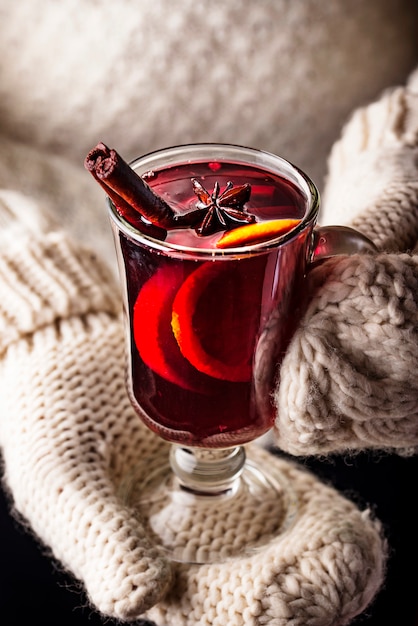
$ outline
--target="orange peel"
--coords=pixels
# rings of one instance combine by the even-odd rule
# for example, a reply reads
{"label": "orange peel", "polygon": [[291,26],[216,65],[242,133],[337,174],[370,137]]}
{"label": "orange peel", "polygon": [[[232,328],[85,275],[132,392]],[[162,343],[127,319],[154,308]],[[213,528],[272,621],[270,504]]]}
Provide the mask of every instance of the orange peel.
{"label": "orange peel", "polygon": [[184,268],[177,266],[166,266],[158,269],[144,284],[140,290],[133,308],[133,334],[136,347],[143,362],[153,371],[166,380],[183,388],[198,392],[205,393],[208,381],[198,372],[191,365],[183,356],[173,335],[171,327],[172,306],[175,296],[185,277]]}
{"label": "orange peel", "polygon": [[258,222],[251,224],[241,226],[225,232],[216,243],[216,247],[221,249],[249,245],[262,242],[282,235],[288,232],[297,226],[301,220],[292,218],[283,218],[262,222]]}

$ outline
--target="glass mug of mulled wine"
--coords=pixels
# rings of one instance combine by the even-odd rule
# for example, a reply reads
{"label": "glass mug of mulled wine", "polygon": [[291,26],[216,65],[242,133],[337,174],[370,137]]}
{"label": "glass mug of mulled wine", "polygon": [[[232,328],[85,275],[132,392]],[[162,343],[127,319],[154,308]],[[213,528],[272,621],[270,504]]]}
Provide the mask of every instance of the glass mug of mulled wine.
{"label": "glass mug of mulled wine", "polygon": [[[165,149],[138,158],[128,167],[118,154],[99,143],[100,158],[89,159],[103,170],[94,174],[109,196],[109,212],[117,251],[126,318],[128,366],[127,386],[131,403],[145,425],[171,444],[169,458],[148,474],[141,465],[124,486],[126,501],[137,508],[152,537],[177,561],[203,563],[251,553],[272,541],[279,541],[297,517],[297,498],[278,470],[259,466],[252,458],[249,443],[270,430],[276,417],[271,397],[282,360],[306,304],[306,277],[311,264],[327,256],[374,249],[373,244],[355,230],[339,227],[318,228],[319,196],[316,186],[303,171],[278,156],[250,148],[219,144],[194,144]],[[233,524],[227,521],[237,512],[250,511],[259,518],[261,531],[250,537],[240,526],[238,513]],[[210,530],[220,523],[229,528],[222,538]]]}

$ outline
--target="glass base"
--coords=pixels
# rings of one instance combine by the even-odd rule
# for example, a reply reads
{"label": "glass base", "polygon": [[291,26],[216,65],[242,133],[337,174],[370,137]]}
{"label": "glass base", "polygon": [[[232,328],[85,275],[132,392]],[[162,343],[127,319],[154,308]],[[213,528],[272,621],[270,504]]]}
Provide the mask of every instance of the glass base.
{"label": "glass base", "polygon": [[272,542],[280,541],[297,517],[297,498],[287,481],[274,466],[260,468],[251,458],[246,458],[245,450],[242,446],[221,450],[210,450],[172,446],[170,462],[144,477],[144,466],[139,466],[124,483],[121,495],[126,505],[134,508],[144,524],[150,537],[167,552],[167,556],[173,561],[198,564],[223,562],[227,559],[252,555]]}

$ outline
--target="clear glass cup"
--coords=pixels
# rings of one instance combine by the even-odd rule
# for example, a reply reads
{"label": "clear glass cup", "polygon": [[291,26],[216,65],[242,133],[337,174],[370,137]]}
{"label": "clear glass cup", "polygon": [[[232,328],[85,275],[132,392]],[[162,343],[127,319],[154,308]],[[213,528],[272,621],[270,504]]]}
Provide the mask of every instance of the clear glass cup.
{"label": "clear glass cup", "polygon": [[217,189],[220,194],[230,179],[236,185],[251,183],[251,208],[265,219],[297,218],[298,224],[290,231],[264,241],[217,249],[210,238],[198,238],[183,229],[162,238],[146,227],[140,231],[122,218],[109,199],[109,210],[119,264],[126,323],[128,396],[138,415],[148,427],[172,445],[166,461],[154,467],[142,459],[122,489],[127,503],[137,509],[152,536],[175,561],[199,563],[212,562],[252,553],[272,541],[279,541],[297,517],[297,497],[275,466],[261,467],[253,460],[250,443],[271,429],[276,416],[272,400],[272,390],[277,384],[281,362],[307,302],[306,277],[310,264],[330,255],[374,249],[372,243],[355,230],[338,227],[318,228],[319,196],[316,186],[301,170],[280,157],[254,149],[222,144],[195,144],[165,149],[136,159],[130,166],[162,197],[180,211],[192,211],[196,204],[190,181],[197,177],[208,190]]}

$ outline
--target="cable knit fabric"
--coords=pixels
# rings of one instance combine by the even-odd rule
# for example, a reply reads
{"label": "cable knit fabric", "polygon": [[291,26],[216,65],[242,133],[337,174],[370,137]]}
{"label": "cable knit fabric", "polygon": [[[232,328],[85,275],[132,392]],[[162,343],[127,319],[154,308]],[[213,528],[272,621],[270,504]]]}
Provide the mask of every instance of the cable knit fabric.
{"label": "cable knit fabric", "polygon": [[276,442],[293,454],[322,454],[340,449],[391,448],[412,452],[418,446],[418,390],[416,378],[418,363],[418,257],[405,255],[379,255],[375,258],[365,256],[330,261],[312,274],[312,289],[315,279],[321,283],[286,356],[281,371],[281,382],[276,396],[278,408]]}
{"label": "cable knit fabric", "polygon": [[312,271],[307,284],[313,297],[282,365],[275,399],[278,409],[276,440],[279,446],[296,455],[320,454],[342,449],[395,449],[405,454],[415,453],[418,445],[418,390],[415,373],[418,362],[418,256],[412,252],[418,240],[418,106],[417,75],[413,74],[407,87],[394,89],[367,107],[356,111],[330,155],[329,176],[322,218],[326,223],[334,220],[353,225],[373,240],[383,253],[373,256],[356,256],[329,260]]}
{"label": "cable knit fabric", "polygon": [[[144,473],[166,460],[169,446],[145,428],[131,408],[124,385],[124,336],[113,282],[96,259],[67,240],[61,233],[9,239],[3,247],[0,279],[1,323],[0,410],[0,439],[6,468],[5,480],[13,495],[16,509],[61,562],[84,583],[93,604],[104,614],[129,622],[147,613],[159,624],[246,626],[250,623],[324,625],[345,624],[368,605],[383,582],[386,547],[377,521],[294,464],[275,458],[253,444],[248,453],[262,463],[277,466],[294,489],[299,509],[295,522],[284,535],[253,556],[205,566],[173,566],[154,545],[131,510],[123,505],[117,494],[122,480],[141,459]],[[244,543],[257,511],[239,511]],[[224,534],[234,517],[217,521],[220,534]]]}

